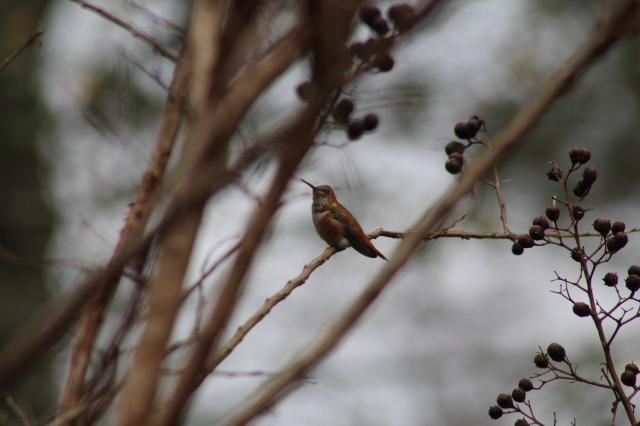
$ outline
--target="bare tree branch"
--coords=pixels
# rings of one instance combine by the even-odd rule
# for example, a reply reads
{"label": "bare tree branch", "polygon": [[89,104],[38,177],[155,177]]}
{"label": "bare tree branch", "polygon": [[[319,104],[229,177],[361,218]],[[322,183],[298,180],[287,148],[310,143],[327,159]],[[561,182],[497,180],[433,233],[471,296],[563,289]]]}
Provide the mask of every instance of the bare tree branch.
{"label": "bare tree branch", "polygon": [[4,59],[0,63],[0,72],[2,71],[10,64],[23,52],[39,39],[45,32],[41,30],[34,33],[17,49]]}
{"label": "bare tree branch", "polygon": [[153,37],[120,18],[102,8],[83,0],[69,0],[84,8],[88,9],[117,25],[127,31],[136,38],[141,40],[156,50],[159,54],[176,63],[179,55],[172,51],[161,43],[154,39]]}

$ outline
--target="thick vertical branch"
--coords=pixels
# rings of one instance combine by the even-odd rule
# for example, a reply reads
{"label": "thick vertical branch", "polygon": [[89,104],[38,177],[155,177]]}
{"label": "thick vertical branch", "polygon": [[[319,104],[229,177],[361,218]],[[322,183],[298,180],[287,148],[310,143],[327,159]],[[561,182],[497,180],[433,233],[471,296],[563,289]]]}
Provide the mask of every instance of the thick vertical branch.
{"label": "thick vertical branch", "polygon": [[[161,182],[171,154],[183,116],[187,84],[190,73],[190,62],[188,50],[184,49],[176,67],[164,111],[159,133],[149,166],[140,183],[135,201],[131,205],[126,220],[110,262],[119,257],[130,246],[138,243],[143,234],[161,187]],[[91,301],[85,308],[72,346],[67,376],[62,396],[60,410],[67,411],[78,404],[83,393],[84,380],[95,342],[107,308],[117,287],[119,276],[114,276],[112,280],[103,288],[97,298]]]}
{"label": "thick vertical branch", "polygon": [[289,391],[293,383],[303,377],[331,352],[388,285],[396,274],[439,222],[448,215],[460,199],[472,190],[477,181],[481,179],[503,158],[517,146],[543,115],[562,95],[568,91],[582,74],[617,41],[626,34],[638,11],[638,1],[628,0],[612,16],[608,23],[591,37],[583,48],[543,87],[535,98],[519,112],[495,138],[495,149],[486,151],[471,165],[455,187],[439,201],[435,207],[427,212],[408,236],[400,245],[383,269],[344,313],[306,353],[292,362],[278,374],[264,384],[261,388],[237,414],[228,419],[225,425],[244,425],[271,407]]}
{"label": "thick vertical branch", "polygon": [[[183,174],[177,185],[167,214],[174,216],[180,211],[180,220],[171,224],[160,237],[160,257],[149,284],[151,297],[148,319],[128,370],[122,397],[115,424],[120,425],[137,425],[146,423],[155,394],[167,345],[181,301],[181,288],[207,197],[202,197],[215,182],[214,176],[224,176],[226,153],[230,138],[248,110],[262,93],[297,57],[304,39],[294,38],[282,44],[258,63],[251,74],[235,82],[222,99],[213,103],[209,98],[206,110],[196,114],[199,118],[185,145],[186,150],[183,154]],[[199,195],[196,199],[192,199],[194,193]],[[209,65],[201,69],[213,69]]]}

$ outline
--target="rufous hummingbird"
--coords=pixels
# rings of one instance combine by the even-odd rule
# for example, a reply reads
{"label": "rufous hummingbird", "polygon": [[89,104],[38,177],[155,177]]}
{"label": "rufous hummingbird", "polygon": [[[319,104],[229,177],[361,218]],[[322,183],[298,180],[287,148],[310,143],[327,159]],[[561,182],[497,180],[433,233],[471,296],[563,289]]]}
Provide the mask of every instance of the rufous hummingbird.
{"label": "rufous hummingbird", "polygon": [[353,215],[343,206],[339,203],[333,190],[330,186],[326,185],[315,186],[303,179],[300,180],[313,189],[312,218],[317,232],[322,239],[331,246],[341,249],[351,246],[360,253],[368,257],[374,258],[379,257],[387,261],[385,256],[378,251]]}

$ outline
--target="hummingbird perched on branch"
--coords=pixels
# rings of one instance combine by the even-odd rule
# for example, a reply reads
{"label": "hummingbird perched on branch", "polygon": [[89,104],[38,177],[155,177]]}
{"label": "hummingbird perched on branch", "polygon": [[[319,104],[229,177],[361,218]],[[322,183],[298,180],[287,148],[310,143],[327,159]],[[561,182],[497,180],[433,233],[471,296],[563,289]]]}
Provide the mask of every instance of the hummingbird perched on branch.
{"label": "hummingbird perched on branch", "polygon": [[360,253],[368,257],[374,258],[379,257],[387,261],[385,256],[378,251],[353,215],[343,206],[339,203],[333,190],[330,186],[326,185],[315,186],[303,179],[300,180],[312,188],[313,192],[312,215],[313,222],[317,232],[322,239],[331,246],[341,249],[351,246]]}

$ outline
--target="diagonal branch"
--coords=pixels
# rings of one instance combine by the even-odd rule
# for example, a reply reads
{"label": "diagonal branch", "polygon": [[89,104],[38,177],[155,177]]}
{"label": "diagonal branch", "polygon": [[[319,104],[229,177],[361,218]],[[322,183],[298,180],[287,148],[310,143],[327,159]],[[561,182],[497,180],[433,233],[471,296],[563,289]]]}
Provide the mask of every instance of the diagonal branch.
{"label": "diagonal branch", "polygon": [[155,49],[158,53],[174,62],[178,61],[178,55],[148,34],[139,29],[132,24],[118,17],[102,8],[83,0],[69,0],[83,7],[90,10],[111,22],[119,26],[128,32],[136,38],[140,39],[148,45]]}
{"label": "diagonal branch", "polygon": [[521,142],[542,116],[562,95],[568,91],[582,74],[592,65],[617,41],[625,35],[638,10],[638,1],[630,0],[625,2],[612,16],[607,24],[598,30],[566,65],[555,74],[530,103],[520,110],[495,139],[494,149],[483,153],[469,168],[467,172],[454,187],[438,202],[434,208],[427,211],[408,237],[399,246],[382,271],[378,274],[364,291],[307,352],[293,361],[272,379],[266,382],[249,400],[245,407],[227,420],[224,425],[245,425],[271,407],[287,394],[294,382],[305,375],[327,356],[340,342],[368,308],[378,297],[421,244],[423,239],[450,213],[460,199],[472,190],[476,183],[486,175],[502,159]]}
{"label": "diagonal branch", "polygon": [[17,49],[4,59],[0,63],[0,71],[4,70],[7,66],[13,62],[17,57],[34,43],[43,35],[44,31],[41,30],[34,33]]}

